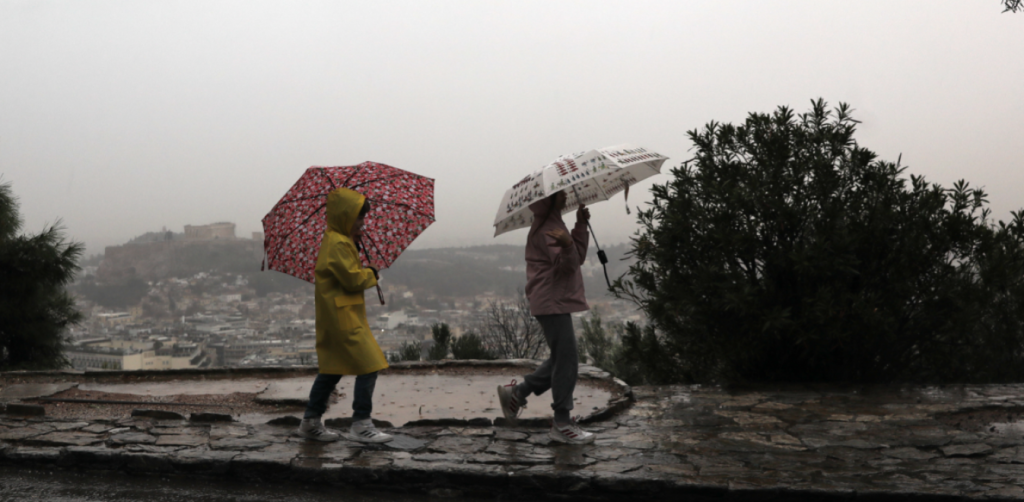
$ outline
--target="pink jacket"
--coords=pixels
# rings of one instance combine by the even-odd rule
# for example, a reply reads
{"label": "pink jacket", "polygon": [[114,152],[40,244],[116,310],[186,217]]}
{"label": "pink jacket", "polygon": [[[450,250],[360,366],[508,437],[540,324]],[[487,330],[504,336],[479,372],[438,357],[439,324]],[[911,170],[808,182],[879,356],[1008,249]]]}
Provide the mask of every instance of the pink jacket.
{"label": "pink jacket", "polygon": [[544,220],[550,205],[549,199],[544,199],[529,206],[534,215],[534,221],[531,227],[525,251],[527,280],[525,292],[529,302],[532,315],[564,314],[590,310],[586,300],[580,265],[585,261],[588,247],[589,234],[585,222],[577,222],[571,233],[574,244],[572,248],[562,248],[546,232],[557,229],[569,232],[560,214],[556,212]]}

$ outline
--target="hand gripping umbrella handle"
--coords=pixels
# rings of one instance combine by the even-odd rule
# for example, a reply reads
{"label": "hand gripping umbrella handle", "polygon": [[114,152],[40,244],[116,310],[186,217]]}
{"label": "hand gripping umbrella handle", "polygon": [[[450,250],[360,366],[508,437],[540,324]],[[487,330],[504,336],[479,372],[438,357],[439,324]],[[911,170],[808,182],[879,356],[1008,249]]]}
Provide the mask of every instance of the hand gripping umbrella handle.
{"label": "hand gripping umbrella handle", "polygon": [[[379,300],[381,305],[385,305],[385,299],[382,290],[378,284],[376,284],[376,288],[378,295]],[[356,244],[357,251],[361,252],[368,258],[364,249],[361,242],[361,239],[355,239],[354,243]],[[376,269],[373,269],[374,271],[375,278],[379,279]]]}
{"label": "hand gripping umbrella handle", "polygon": [[[602,266],[609,291],[612,288],[608,276],[606,264],[609,262],[605,252],[601,250],[589,219],[587,221],[587,226],[594,241],[597,248],[597,255]],[[581,200],[576,189],[575,185],[572,186],[573,193],[576,198],[577,204],[581,204]],[[628,197],[628,190],[627,195]],[[628,212],[628,205],[627,210]]]}

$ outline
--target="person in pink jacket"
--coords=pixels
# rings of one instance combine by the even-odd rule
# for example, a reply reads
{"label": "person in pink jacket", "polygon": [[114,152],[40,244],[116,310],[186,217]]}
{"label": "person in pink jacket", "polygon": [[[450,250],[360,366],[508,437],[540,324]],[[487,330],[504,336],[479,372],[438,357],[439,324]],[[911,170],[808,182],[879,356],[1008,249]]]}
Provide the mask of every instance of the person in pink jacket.
{"label": "person in pink jacket", "polygon": [[588,209],[583,205],[577,210],[575,227],[570,233],[560,215],[566,204],[566,193],[558,193],[529,205],[534,217],[526,245],[527,278],[526,293],[532,314],[540,323],[550,351],[550,357],[520,383],[514,380],[508,385],[499,385],[497,390],[504,417],[514,424],[530,393],[540,395],[551,388],[554,414],[553,426],[549,434],[553,440],[574,444],[594,442],[594,435],[581,429],[570,415],[573,405],[573,394],[578,376],[578,360],[577,343],[570,314],[588,310],[580,267],[586,258],[589,236],[587,225],[590,215]]}

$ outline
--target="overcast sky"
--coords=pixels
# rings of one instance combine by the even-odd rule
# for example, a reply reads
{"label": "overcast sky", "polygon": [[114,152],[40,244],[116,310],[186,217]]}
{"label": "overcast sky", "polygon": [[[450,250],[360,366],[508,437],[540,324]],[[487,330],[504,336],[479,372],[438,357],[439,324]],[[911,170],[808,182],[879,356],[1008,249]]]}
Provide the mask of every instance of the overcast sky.
{"label": "overcast sky", "polygon": [[[162,226],[180,233],[185,225],[232,220],[243,237],[261,229],[261,219],[308,166],[378,161],[435,178],[437,221],[412,246],[421,247],[523,242],[525,230],[492,238],[494,216],[505,189],[560,154],[624,143],[640,145],[669,156],[664,173],[693,154],[685,133],[710,121],[739,122],[751,111],[768,112],[783,104],[805,112],[812,97],[852,104],[860,121],[858,141],[893,162],[901,152],[910,172],[947,185],[960,178],[987,189],[995,217],[1006,219],[1024,200],[1024,14],[1002,14],[999,0],[846,1],[463,1],[351,2],[87,1],[0,0],[0,174],[20,199],[25,231],[36,232],[60,217],[73,239],[86,243],[90,254]],[[636,230],[635,216],[626,216],[622,195],[593,207],[593,223],[601,244],[623,242]],[[630,204],[643,204],[650,183],[667,180],[667,173],[631,190]]]}

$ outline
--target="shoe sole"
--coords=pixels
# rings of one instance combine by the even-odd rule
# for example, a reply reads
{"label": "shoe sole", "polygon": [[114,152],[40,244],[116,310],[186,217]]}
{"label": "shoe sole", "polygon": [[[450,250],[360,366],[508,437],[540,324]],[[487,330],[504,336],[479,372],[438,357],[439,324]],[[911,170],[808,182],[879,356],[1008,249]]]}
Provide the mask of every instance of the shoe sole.
{"label": "shoe sole", "polygon": [[511,397],[511,391],[507,390],[505,385],[497,385],[497,392],[500,405],[505,419],[512,425],[516,425],[518,421],[518,417],[514,416],[515,415],[510,416],[510,412],[508,410],[508,404]]}
{"label": "shoe sole", "polygon": [[557,432],[549,431],[549,438],[554,441],[559,442],[565,444],[590,444],[594,442],[596,438],[596,435],[589,435],[586,439],[582,440],[572,440],[568,438]]}
{"label": "shoe sole", "polygon": [[323,442],[333,442],[337,441],[342,437],[339,435],[332,438],[328,438],[321,436],[313,436],[307,435],[301,432],[296,432],[295,435],[305,439]]}
{"label": "shoe sole", "polygon": [[344,434],[345,439],[352,441],[369,444],[375,444],[386,443],[394,440],[394,437],[392,436],[382,440],[375,440],[369,439],[349,433],[350,434]]}

